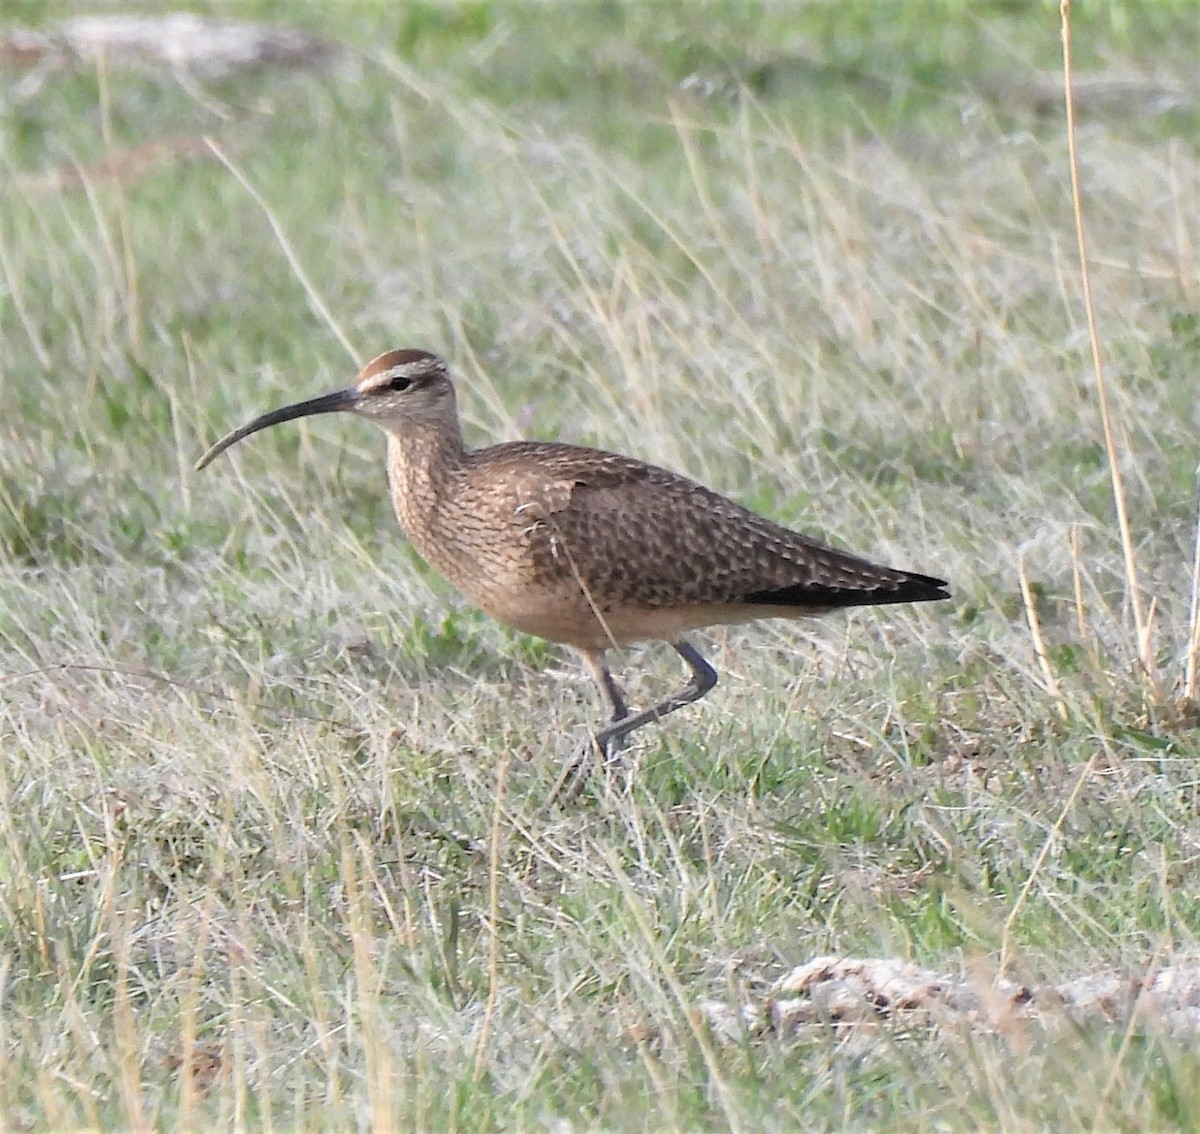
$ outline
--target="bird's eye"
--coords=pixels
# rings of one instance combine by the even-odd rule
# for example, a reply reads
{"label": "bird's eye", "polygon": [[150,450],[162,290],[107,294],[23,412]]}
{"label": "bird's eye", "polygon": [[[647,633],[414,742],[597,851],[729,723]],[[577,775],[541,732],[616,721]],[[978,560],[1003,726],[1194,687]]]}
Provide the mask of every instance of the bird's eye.
{"label": "bird's eye", "polygon": [[388,389],[395,391],[402,391],[407,389],[411,384],[411,379],[402,375],[397,375],[390,380],[388,384]]}

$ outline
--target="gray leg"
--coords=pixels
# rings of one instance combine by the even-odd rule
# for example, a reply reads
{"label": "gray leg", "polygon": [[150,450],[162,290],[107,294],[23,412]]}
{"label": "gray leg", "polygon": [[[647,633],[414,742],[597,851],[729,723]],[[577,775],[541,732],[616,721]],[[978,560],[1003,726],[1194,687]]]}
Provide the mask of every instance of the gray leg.
{"label": "gray leg", "polygon": [[583,656],[603,697],[612,722],[620,721],[630,714],[622,691],[613,677],[605,661],[603,651],[583,651]]}
{"label": "gray leg", "polygon": [[546,803],[569,802],[578,794],[595,758],[610,762],[620,750],[629,734],[646,724],[654,722],[702,697],[717,684],[718,674],[701,654],[683,638],[672,644],[691,669],[691,679],[682,689],[653,706],[630,716],[624,698],[599,654],[584,654],[613,713],[611,723],[589,738],[566,766],[552,790]]}
{"label": "gray leg", "polygon": [[655,705],[639,713],[614,721],[595,735],[592,742],[598,747],[604,747],[614,741],[621,741],[635,730],[646,724],[651,723],[703,697],[717,684],[718,674],[702,655],[683,638],[672,644],[691,669],[691,679],[682,689]]}
{"label": "gray leg", "polygon": [[[602,743],[598,737],[589,736],[577,749],[564,766],[550,793],[546,805],[570,802],[577,796],[597,759],[605,765],[616,756],[622,746],[620,740],[609,744]],[[604,651],[580,650],[584,660],[590,670],[614,725],[629,716],[629,709],[623,693],[605,662]]]}

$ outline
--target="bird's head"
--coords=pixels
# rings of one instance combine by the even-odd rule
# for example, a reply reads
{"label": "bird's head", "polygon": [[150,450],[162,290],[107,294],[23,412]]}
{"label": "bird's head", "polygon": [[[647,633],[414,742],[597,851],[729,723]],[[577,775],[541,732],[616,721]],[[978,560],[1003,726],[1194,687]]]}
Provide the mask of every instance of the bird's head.
{"label": "bird's head", "polygon": [[197,470],[204,468],[222,452],[238,441],[265,428],[302,417],[335,412],[350,412],[369,419],[390,432],[403,433],[405,427],[418,422],[438,423],[448,420],[453,428],[457,428],[454,392],[445,363],[434,355],[420,349],[397,349],[381,354],[363,367],[352,384],[342,389],[265,413],[225,436],[210,448],[196,464]]}

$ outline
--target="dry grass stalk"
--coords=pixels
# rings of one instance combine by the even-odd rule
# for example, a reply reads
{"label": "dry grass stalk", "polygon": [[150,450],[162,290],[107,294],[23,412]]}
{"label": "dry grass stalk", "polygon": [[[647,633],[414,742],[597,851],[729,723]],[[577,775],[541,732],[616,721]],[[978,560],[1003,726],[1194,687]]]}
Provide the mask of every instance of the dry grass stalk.
{"label": "dry grass stalk", "polygon": [[1085,310],[1104,440],[1120,534],[1128,595],[1135,626],[1138,660],[1148,687],[1152,690],[1157,686],[1150,624],[1144,611],[1138,576],[1137,561],[1107,388],[1092,291],[1079,173],[1072,77],[1070,25],[1071,0],[1061,0],[1064,93],[1066,114],[1066,134],[1073,209]]}
{"label": "dry grass stalk", "polygon": [[1048,692],[1055,701],[1059,715],[1065,722],[1069,717],[1069,712],[1058,681],[1048,658],[1035,597],[1032,592],[1022,556],[1019,562],[1019,582],[1035,653]]}

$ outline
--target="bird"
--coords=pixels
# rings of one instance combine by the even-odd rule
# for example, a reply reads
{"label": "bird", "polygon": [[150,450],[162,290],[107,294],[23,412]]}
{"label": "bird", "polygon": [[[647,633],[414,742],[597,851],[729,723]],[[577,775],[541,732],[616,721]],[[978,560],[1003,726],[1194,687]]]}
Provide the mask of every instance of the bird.
{"label": "bird", "polygon": [[[594,765],[613,766],[631,733],[704,697],[718,682],[718,673],[686,636],[695,629],[771,618],[798,619],[848,607],[947,600],[948,583],[930,575],[881,566],[777,524],[687,477],[632,457],[572,444],[522,440],[471,449],[463,439],[453,379],[444,360],[424,349],[392,349],[370,360],[347,387],[264,413],[216,441],[195,464],[200,471],[231,446],[256,432],[298,418],[345,412],[371,421],[386,433],[388,479],[396,516],[409,542],[431,567],[487,614],[516,630],[574,648],[590,671],[607,713],[608,722],[584,739],[563,767],[547,801],[565,803],[577,795]],[[608,651],[653,639],[669,642],[690,670],[681,689],[643,710],[633,712],[607,661]]]}

